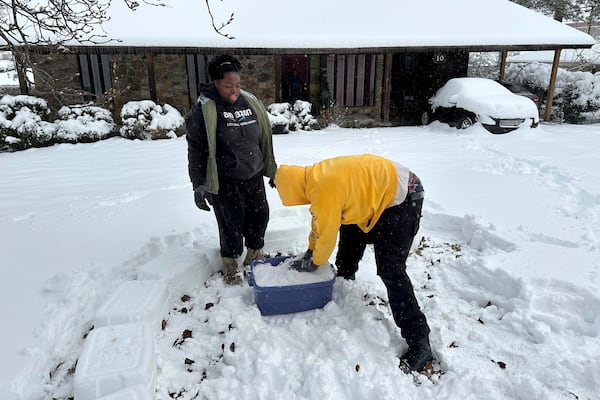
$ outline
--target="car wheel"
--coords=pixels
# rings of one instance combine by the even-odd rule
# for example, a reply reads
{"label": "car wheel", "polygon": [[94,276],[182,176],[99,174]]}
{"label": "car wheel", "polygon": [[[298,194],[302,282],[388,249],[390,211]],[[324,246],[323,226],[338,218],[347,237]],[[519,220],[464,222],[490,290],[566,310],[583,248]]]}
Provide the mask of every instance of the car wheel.
{"label": "car wheel", "polygon": [[425,111],[424,111],[421,116],[421,124],[424,125],[428,125],[431,121],[431,117],[429,112]]}
{"label": "car wheel", "polygon": [[466,129],[472,126],[473,124],[473,119],[468,116],[463,116],[458,119],[456,127],[458,128],[456,129]]}

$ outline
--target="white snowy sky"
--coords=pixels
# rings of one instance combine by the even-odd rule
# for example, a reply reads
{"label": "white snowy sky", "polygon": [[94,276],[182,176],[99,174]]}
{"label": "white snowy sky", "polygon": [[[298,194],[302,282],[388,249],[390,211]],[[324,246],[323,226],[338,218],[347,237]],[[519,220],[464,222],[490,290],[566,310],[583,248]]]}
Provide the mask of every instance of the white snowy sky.
{"label": "white snowy sky", "polygon": [[[214,215],[195,209],[187,173],[186,138],[157,141],[133,141],[117,138],[91,144],[64,145],[0,155],[0,246],[1,250],[0,313],[3,318],[0,370],[0,399],[68,398],[73,392],[73,374],[68,372],[82,352],[83,336],[92,324],[97,309],[121,283],[137,278],[150,261],[165,269],[196,259],[201,279],[186,284],[187,303],[176,297],[167,317],[167,328],[154,336],[158,369],[156,400],[182,390],[182,399],[202,398],[307,399],[521,399],[526,400],[595,399],[600,390],[600,296],[599,230],[600,218],[599,125],[542,125],[536,129],[523,128],[507,135],[491,135],[478,124],[463,132],[436,122],[428,126],[352,130],[338,128],[274,136],[277,163],[306,165],[336,155],[374,153],[407,164],[423,179],[426,195],[422,225],[407,267],[419,301],[429,320],[434,355],[446,375],[417,379],[398,371],[398,355],[406,348],[385,304],[386,291],[376,274],[372,248],[367,250],[355,282],[335,282],[331,301],[324,309],[289,315],[264,317],[258,312],[250,286],[226,287],[219,276],[218,237]],[[271,217],[266,243],[267,251],[300,252],[306,247],[309,220],[305,207],[283,208],[274,189],[267,188]],[[185,328],[194,336],[175,346]]]}
{"label": "white snowy sky", "polygon": [[348,0],[343,2],[328,0],[304,0],[291,8],[276,0],[262,0],[258,3],[241,0],[210,1],[217,25],[228,20],[232,12],[236,19],[223,31],[237,38],[230,40],[214,34],[204,0],[168,0],[168,7],[154,7],[143,4],[135,13],[130,12],[121,0],[113,2],[111,14],[114,18],[105,25],[107,36],[123,40],[122,45],[143,46],[167,46],[265,48],[345,48],[402,46],[486,45],[535,44],[594,44],[590,36],[547,17],[505,0],[474,1],[470,0],[425,0],[416,2],[411,0]]}

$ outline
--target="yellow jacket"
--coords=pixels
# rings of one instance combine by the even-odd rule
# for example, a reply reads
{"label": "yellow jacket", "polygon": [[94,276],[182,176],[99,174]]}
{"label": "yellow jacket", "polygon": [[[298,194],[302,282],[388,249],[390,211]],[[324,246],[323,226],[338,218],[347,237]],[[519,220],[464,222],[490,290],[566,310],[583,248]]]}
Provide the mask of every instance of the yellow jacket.
{"label": "yellow jacket", "polygon": [[282,202],[286,206],[309,204],[312,217],[311,230],[308,249],[313,250],[313,262],[317,265],[326,265],[336,243],[340,224],[356,224],[365,232],[369,232],[379,219],[384,210],[391,204],[394,199],[398,185],[396,167],[392,161],[379,156],[364,154],[366,155],[345,156],[327,159],[306,167],[287,165],[282,165],[278,168],[275,179],[275,184]]}

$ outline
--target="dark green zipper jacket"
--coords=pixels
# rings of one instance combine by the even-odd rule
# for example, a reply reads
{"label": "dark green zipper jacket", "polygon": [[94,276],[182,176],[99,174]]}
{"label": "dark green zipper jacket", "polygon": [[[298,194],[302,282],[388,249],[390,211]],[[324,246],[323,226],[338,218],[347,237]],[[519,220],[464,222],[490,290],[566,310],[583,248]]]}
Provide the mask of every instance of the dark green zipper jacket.
{"label": "dark green zipper jacket", "polygon": [[[205,96],[201,96],[186,118],[186,122],[188,146],[188,169],[193,188],[203,184],[207,192],[217,194],[219,189],[219,177],[216,154],[217,146],[217,114],[215,101]],[[263,176],[274,178],[277,167],[274,157],[271,126],[267,112],[262,103],[252,94],[242,90],[241,94],[251,108],[258,122],[259,128],[259,147],[261,151],[263,160]]]}

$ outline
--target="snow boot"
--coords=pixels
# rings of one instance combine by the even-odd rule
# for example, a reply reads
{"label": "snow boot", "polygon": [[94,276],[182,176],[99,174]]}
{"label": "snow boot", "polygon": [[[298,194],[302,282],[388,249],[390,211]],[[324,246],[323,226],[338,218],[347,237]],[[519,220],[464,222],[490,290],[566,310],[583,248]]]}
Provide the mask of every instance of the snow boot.
{"label": "snow boot", "polygon": [[224,277],[225,283],[229,285],[236,285],[242,283],[242,279],[237,273],[238,266],[237,261],[235,258],[226,257],[222,257],[222,270]]}
{"label": "snow boot", "polygon": [[433,357],[430,346],[429,338],[426,336],[417,340],[409,341],[409,348],[401,357],[401,367],[404,366],[413,371],[421,372],[433,369]]}
{"label": "snow boot", "polygon": [[262,249],[256,249],[258,250],[247,248],[247,253],[242,265],[246,266],[250,265],[253,261],[259,260],[263,260],[265,259],[265,255],[262,251]]}

